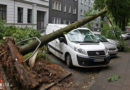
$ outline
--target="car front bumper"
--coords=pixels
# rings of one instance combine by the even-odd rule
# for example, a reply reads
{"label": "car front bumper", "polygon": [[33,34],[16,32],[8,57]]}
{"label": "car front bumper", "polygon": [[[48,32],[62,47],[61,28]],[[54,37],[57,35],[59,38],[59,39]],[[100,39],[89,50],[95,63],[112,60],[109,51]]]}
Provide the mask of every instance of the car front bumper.
{"label": "car front bumper", "polygon": [[104,67],[108,65],[110,61],[110,57],[108,56],[109,57],[104,56],[92,57],[85,57],[77,55],[77,59],[79,66],[84,67],[90,68],[88,67],[92,68],[90,67]]}
{"label": "car front bumper", "polygon": [[110,55],[111,56],[118,54],[118,50],[109,50],[108,52]]}

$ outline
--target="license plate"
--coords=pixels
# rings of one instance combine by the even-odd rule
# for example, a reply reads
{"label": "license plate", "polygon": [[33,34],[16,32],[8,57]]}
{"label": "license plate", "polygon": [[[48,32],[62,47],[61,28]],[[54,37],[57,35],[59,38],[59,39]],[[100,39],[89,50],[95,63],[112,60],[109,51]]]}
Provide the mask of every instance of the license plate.
{"label": "license plate", "polygon": [[103,59],[94,59],[94,62],[103,62],[105,60]]}

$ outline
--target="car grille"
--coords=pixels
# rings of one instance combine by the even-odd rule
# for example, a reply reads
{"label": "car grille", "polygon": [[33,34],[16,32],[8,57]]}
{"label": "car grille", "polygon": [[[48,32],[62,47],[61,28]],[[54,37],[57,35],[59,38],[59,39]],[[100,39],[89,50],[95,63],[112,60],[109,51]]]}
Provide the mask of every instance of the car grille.
{"label": "car grille", "polygon": [[103,65],[105,65],[109,63],[110,59],[108,58],[104,58],[104,61],[98,62],[94,62],[95,58],[87,58],[79,56],[77,56],[78,62],[79,65],[84,66],[95,66],[100,65],[98,66]]}
{"label": "car grille", "polygon": [[88,56],[96,56],[105,55],[105,52],[103,51],[88,51]]}
{"label": "car grille", "polygon": [[116,48],[109,48],[109,50],[116,50]]}

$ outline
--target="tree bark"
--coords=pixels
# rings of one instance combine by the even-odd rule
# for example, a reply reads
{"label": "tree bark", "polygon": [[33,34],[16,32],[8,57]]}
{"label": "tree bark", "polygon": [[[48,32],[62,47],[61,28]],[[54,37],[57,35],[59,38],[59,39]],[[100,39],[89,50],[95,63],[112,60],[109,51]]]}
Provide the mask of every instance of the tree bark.
{"label": "tree bark", "polygon": [[[40,39],[42,43],[41,42],[41,46],[45,45],[49,42],[61,36],[65,33],[67,33],[72,30],[81,26],[82,26],[87,23],[104,14],[108,11],[107,10],[105,7],[103,10],[98,13],[91,16],[84,18],[86,19],[80,20],[75,22],[70,25],[69,25],[64,28],[58,30],[52,33],[42,36]],[[19,49],[22,55],[23,54],[27,54],[29,52],[33,51],[36,47],[38,44],[38,43],[39,42],[35,41],[31,43],[21,47]]]}

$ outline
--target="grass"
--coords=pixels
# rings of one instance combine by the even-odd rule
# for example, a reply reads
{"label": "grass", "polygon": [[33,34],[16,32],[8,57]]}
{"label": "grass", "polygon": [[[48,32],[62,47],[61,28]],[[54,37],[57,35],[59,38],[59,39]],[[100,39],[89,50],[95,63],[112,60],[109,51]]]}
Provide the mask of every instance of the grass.
{"label": "grass", "polygon": [[23,60],[26,60],[30,55],[31,57],[32,53],[33,52],[29,53],[23,56]]}

